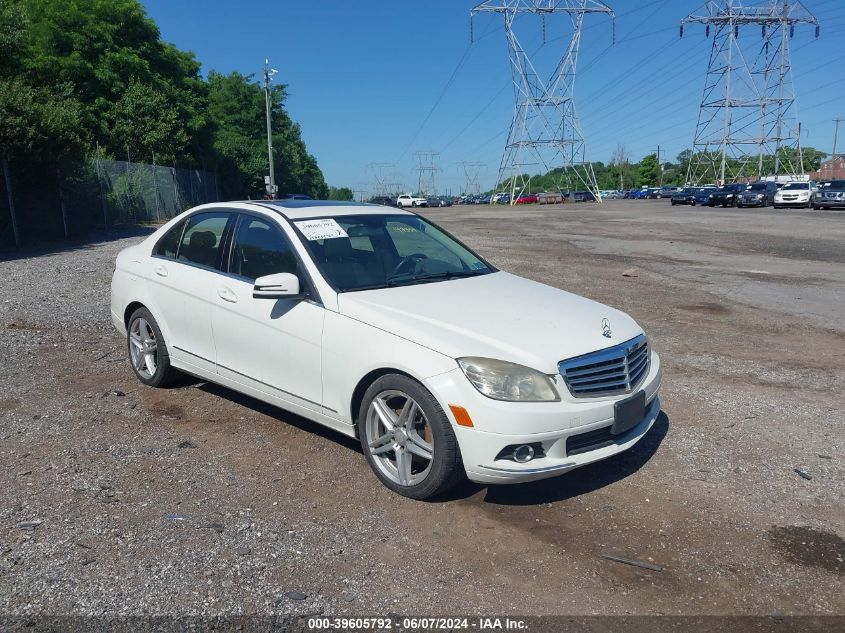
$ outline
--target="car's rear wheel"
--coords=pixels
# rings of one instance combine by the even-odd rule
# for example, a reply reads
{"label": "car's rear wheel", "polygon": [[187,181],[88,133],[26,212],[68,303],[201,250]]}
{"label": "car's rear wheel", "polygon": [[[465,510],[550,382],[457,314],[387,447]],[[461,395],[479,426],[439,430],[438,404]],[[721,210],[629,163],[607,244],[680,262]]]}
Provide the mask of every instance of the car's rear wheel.
{"label": "car's rear wheel", "polygon": [[170,365],[169,355],[165,341],[157,322],[147,308],[139,308],[130,317],[127,330],[127,342],[131,367],[140,381],[148,386],[159,387],[164,387],[174,382],[180,373]]}
{"label": "car's rear wheel", "polygon": [[465,474],[457,441],[449,420],[437,401],[422,385],[407,376],[389,373],[375,381],[364,395],[358,417],[358,429],[363,450],[372,469],[385,486],[404,496],[415,499],[426,499],[444,492],[462,480]]}

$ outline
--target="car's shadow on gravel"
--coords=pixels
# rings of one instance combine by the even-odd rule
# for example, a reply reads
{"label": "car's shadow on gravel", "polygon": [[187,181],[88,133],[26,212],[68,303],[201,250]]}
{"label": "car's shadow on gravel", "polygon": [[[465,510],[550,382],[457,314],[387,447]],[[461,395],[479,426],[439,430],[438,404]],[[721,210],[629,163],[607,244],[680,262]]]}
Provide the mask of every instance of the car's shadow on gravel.
{"label": "car's shadow on gravel", "polygon": [[533,505],[561,501],[589,493],[622,480],[642,468],[654,455],[668,432],[669,420],[665,412],[661,411],[652,428],[633,448],[617,455],[571,471],[563,475],[534,482],[506,485],[484,485],[468,482],[433,500],[441,502],[467,498],[477,494],[486,488],[483,501],[490,504],[520,506]]}
{"label": "car's shadow on gravel", "polygon": [[[533,505],[561,501],[589,493],[622,480],[642,468],[654,455],[668,432],[670,419],[662,410],[650,431],[631,449],[607,459],[574,470],[563,475],[535,482],[509,485],[484,485],[467,482],[428,501],[435,503],[449,502],[474,496],[486,488],[483,502],[500,505]],[[205,392],[231,401],[252,410],[309,433],[336,442],[364,456],[359,441],[293,413],[216,384],[188,378],[188,383]]]}
{"label": "car's shadow on gravel", "polygon": [[195,381],[196,388],[211,394],[238,404],[251,410],[267,416],[291,426],[312,434],[338,443],[363,455],[359,441],[318,423],[307,419],[296,414],[220,385],[189,378],[193,383]]}

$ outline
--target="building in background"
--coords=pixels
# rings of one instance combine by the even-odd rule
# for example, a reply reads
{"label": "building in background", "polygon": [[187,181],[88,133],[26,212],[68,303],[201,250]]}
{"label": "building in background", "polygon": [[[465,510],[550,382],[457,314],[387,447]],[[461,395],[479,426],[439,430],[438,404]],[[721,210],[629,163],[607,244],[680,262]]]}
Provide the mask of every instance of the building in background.
{"label": "building in background", "polygon": [[810,174],[810,179],[815,181],[834,180],[841,180],[845,179],[845,155],[839,153],[821,164],[819,170]]}

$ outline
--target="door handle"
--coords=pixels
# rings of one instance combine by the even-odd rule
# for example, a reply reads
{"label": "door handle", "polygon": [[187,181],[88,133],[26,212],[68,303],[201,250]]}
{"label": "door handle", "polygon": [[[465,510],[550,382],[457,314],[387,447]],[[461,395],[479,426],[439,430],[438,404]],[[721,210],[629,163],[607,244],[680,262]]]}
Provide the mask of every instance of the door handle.
{"label": "door handle", "polygon": [[232,303],[236,303],[238,299],[235,293],[227,287],[223,286],[218,288],[217,293],[220,298],[225,301]]}
{"label": "door handle", "polygon": [[168,277],[168,272],[167,270],[164,266],[160,265],[156,267],[155,266],[154,271],[158,276],[163,277]]}

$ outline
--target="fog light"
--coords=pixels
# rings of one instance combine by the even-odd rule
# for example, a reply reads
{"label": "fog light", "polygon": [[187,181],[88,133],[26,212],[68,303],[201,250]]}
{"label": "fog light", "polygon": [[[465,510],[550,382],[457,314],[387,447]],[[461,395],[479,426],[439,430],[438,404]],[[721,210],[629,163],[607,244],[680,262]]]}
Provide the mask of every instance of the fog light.
{"label": "fog light", "polygon": [[534,457],[535,453],[534,448],[530,445],[522,445],[515,448],[512,454],[513,460],[519,463],[525,463],[531,461]]}

